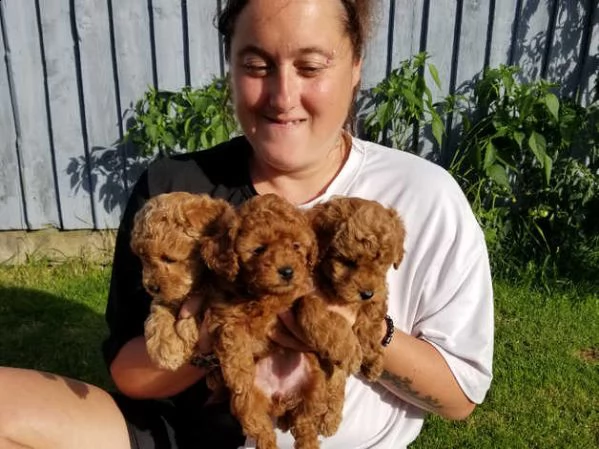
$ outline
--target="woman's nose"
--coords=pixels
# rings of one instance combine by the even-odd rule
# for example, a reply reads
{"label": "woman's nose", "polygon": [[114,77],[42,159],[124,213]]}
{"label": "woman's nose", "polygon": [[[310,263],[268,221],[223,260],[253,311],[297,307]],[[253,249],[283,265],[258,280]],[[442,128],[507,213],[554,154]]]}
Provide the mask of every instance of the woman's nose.
{"label": "woman's nose", "polygon": [[270,80],[269,93],[269,102],[271,107],[278,112],[285,112],[293,109],[297,102],[298,88],[298,80],[290,68],[281,68],[273,74]]}

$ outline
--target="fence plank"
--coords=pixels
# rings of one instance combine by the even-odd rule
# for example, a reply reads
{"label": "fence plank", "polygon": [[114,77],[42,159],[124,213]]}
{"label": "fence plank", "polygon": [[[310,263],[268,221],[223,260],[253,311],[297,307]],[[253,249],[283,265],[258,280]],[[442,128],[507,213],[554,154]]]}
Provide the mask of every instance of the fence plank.
{"label": "fence plank", "polygon": [[410,58],[420,51],[424,0],[397,0],[393,18],[392,55],[392,67],[397,68],[401,62]]}
{"label": "fence plank", "polygon": [[579,58],[581,50],[583,36],[586,23],[585,19],[590,5],[583,2],[560,2],[559,7],[554,37],[550,51],[547,74],[547,78],[552,81],[559,83],[561,87],[560,93],[565,96],[572,96],[576,93],[582,61]]}
{"label": "fence plank", "polygon": [[509,64],[511,55],[512,43],[515,38],[514,27],[517,13],[516,11],[518,0],[496,0],[494,10],[491,43],[489,51],[489,59],[488,63],[490,68],[496,68],[502,64]]}
{"label": "fence plank", "polygon": [[[112,5],[113,20],[115,36],[115,49],[117,65],[120,100],[120,109],[123,117],[122,124],[122,133],[124,134],[129,126],[133,116],[133,109],[137,101],[142,98],[144,93],[154,83],[153,73],[149,9],[145,2],[135,1],[131,2],[113,1]],[[146,164],[136,157],[133,146],[119,146],[117,152],[119,156],[126,159],[125,172],[125,185],[128,193]]]}
{"label": "fence plank", "polygon": [[183,21],[180,1],[166,0],[152,0],[152,6],[154,29],[154,40],[156,52],[156,65],[158,78],[157,83],[159,88],[163,90],[177,90],[185,85],[185,69],[184,52],[183,29]]}
{"label": "fence plank", "polygon": [[68,3],[47,1],[40,4],[43,37],[46,61],[49,104],[52,120],[52,134],[54,146],[60,209],[63,226],[68,229],[88,229],[94,226],[89,181],[85,168],[85,150],[83,136],[75,56],[72,38],[70,9]]}
{"label": "fence plank", "polygon": [[[425,75],[426,83],[431,89],[434,101],[441,101],[449,91],[455,49],[454,44],[454,38],[456,22],[457,2],[432,2],[427,23],[426,50],[430,57],[430,63],[434,64],[437,69],[442,88],[438,89],[428,71]],[[441,156],[435,144],[431,129],[428,127],[423,130],[423,138],[419,152],[422,156],[435,160],[439,160]]]}
{"label": "fence plank", "polygon": [[187,20],[189,35],[190,82],[193,87],[200,87],[210,82],[213,75],[218,76],[224,75],[224,67],[221,67],[221,58],[219,34],[213,22],[217,12],[218,3],[214,1],[209,2],[205,0],[201,3],[193,0],[187,2],[188,13]]}
{"label": "fence plank", "polygon": [[[462,9],[459,40],[459,54],[456,61],[455,76],[449,90],[465,94],[471,94],[474,86],[474,80],[479,78],[484,68],[485,56],[488,44],[487,39],[489,19],[490,0],[464,0]],[[440,156],[440,161],[447,167],[453,157],[452,150],[458,145],[458,132],[461,121],[459,114],[454,114],[449,120],[447,127],[448,132],[443,146],[444,150]]]}
{"label": "fence plank", "polygon": [[522,8],[518,30],[516,36],[513,59],[513,64],[520,66],[522,70],[521,76],[524,81],[531,81],[537,79],[541,76],[543,64],[545,60],[549,25],[552,0],[525,0]]}
{"label": "fence plank", "polygon": [[128,112],[143,95],[144,91],[153,84],[152,59],[151,43],[149,27],[149,12],[145,2],[135,1],[131,2],[115,1],[113,5],[113,18],[115,37],[115,46],[118,74],[120,101],[121,110],[126,118]]}
{"label": "fence plank", "polygon": [[17,156],[15,124],[11,102],[5,48],[3,36],[2,21],[0,21],[0,134],[0,180],[0,210],[8,212],[0,214],[0,230],[25,229],[26,224],[21,201],[22,195],[19,174],[19,166]]}
{"label": "fence plank", "polygon": [[433,80],[427,75],[427,83],[431,88],[435,101],[439,100],[447,94],[450,82],[454,51],[454,36],[456,17],[456,2],[435,2],[429,13],[426,51],[431,55],[431,61],[437,68],[442,85],[442,89],[437,89],[434,84]]}
{"label": "fence plank", "polygon": [[463,8],[459,40],[459,57],[457,65],[455,84],[456,88],[467,87],[469,91],[471,87],[471,81],[481,73],[484,67],[485,54],[487,45],[487,32],[488,28],[490,0],[465,0]]}
{"label": "fence plank", "polygon": [[389,2],[382,2],[373,20],[374,26],[372,33],[366,47],[362,73],[362,77],[361,84],[363,89],[370,89],[386,77],[387,73],[387,65],[389,37],[389,13],[390,11]]}
{"label": "fence plank", "polygon": [[82,0],[74,0],[76,24],[80,52],[83,95],[86,121],[88,154],[91,174],[91,185],[96,214],[95,228],[110,228],[118,225],[125,194],[123,182],[123,171],[122,162],[113,147],[119,136],[117,107],[110,37],[109,16],[106,2]]}
{"label": "fence plank", "polygon": [[583,105],[587,105],[599,96],[599,6],[595,4],[592,9],[591,30],[587,30],[590,34],[589,39],[588,54],[586,55],[585,64],[582,71],[579,89],[581,94],[580,100]]}
{"label": "fence plank", "polygon": [[37,229],[49,226],[60,226],[56,198],[51,147],[49,136],[47,111],[45,97],[44,74],[38,30],[37,16],[34,2],[0,2],[4,18],[5,32],[5,44],[8,49],[8,65],[12,83],[17,131],[17,148],[22,162],[21,173],[23,184],[27,225],[29,229]]}

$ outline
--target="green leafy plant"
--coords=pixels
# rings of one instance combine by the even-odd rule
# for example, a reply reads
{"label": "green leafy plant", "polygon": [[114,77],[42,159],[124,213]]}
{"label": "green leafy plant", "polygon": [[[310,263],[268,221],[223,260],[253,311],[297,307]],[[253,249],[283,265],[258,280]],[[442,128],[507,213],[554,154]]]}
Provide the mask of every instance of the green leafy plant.
{"label": "green leafy plant", "polygon": [[416,153],[418,149],[418,139],[420,129],[427,125],[431,126],[434,138],[439,146],[443,143],[444,125],[440,114],[437,110],[438,105],[434,103],[432,93],[426,82],[425,75],[426,69],[439,89],[441,85],[436,67],[428,61],[429,57],[424,51],[407,60],[401,62],[399,68],[394,69],[387,77],[372,89],[373,110],[367,115],[364,124],[364,131],[368,139],[386,144],[399,149],[406,150]]}
{"label": "green leafy plant", "polygon": [[498,271],[518,270],[518,266],[532,261],[545,272],[557,269],[559,265],[571,264],[572,256],[588,245],[596,226],[592,225],[599,196],[599,179],[597,163],[599,151],[599,135],[597,125],[597,105],[583,107],[568,99],[559,99],[553,92],[557,86],[542,80],[531,83],[519,83],[516,79],[518,68],[502,66],[495,69],[486,70],[475,86],[473,95],[469,103],[459,107],[463,117],[463,127],[459,146],[449,168],[466,192],[485,232]]}
{"label": "green leafy plant", "polygon": [[226,78],[215,78],[207,85],[198,89],[187,87],[175,92],[165,91],[150,88],[136,104],[124,140],[133,143],[141,155],[149,156],[157,154],[168,155],[174,152],[191,151],[208,148],[228,139],[239,132],[230,98],[230,88]]}

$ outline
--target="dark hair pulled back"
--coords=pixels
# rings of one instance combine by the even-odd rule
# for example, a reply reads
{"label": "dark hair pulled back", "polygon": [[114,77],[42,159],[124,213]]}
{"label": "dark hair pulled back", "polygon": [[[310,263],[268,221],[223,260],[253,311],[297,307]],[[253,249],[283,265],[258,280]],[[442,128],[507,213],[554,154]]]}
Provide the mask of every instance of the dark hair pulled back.
{"label": "dark hair pulled back", "polygon": [[[365,43],[369,34],[373,5],[375,0],[339,0],[345,9],[345,29],[351,41],[353,50],[354,57],[358,59],[363,56]],[[250,0],[225,0],[225,4],[217,19],[217,26],[218,30],[223,37],[225,56],[228,61],[230,59],[231,43],[235,28],[236,22],[238,17]]]}

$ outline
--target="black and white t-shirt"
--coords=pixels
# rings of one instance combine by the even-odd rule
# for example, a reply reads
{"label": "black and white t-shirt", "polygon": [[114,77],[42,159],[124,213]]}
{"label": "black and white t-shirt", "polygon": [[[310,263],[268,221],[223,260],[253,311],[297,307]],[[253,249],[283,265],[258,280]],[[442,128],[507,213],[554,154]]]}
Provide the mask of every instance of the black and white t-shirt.
{"label": "black and white t-shirt", "polygon": [[[481,402],[490,386],[493,348],[493,294],[484,236],[463,193],[450,175],[440,167],[417,156],[353,138],[351,152],[344,166],[322,196],[301,207],[310,207],[335,195],[355,196],[373,200],[396,209],[402,218],[406,229],[405,256],[398,270],[390,270],[387,277],[389,289],[389,313],[398,329],[432,343],[442,354],[464,392],[475,403]],[[241,136],[212,149],[154,162],[142,176],[134,188],[118,233],[106,317],[111,332],[103,347],[106,363],[110,364],[123,345],[132,338],[143,334],[143,323],[149,312],[150,299],[141,285],[141,265],[129,248],[129,238],[134,214],[149,197],[171,191],[206,193],[238,205],[255,194],[249,175],[250,144]],[[321,449],[403,449],[416,438],[422,427],[425,412],[400,400],[379,384],[371,384],[356,376],[347,381],[343,422],[335,436],[321,440]],[[198,385],[172,399],[192,424],[205,396],[197,392],[203,388]],[[293,449],[293,439],[289,433],[277,432],[278,446],[282,449]],[[249,440],[244,447],[254,447]]]}

